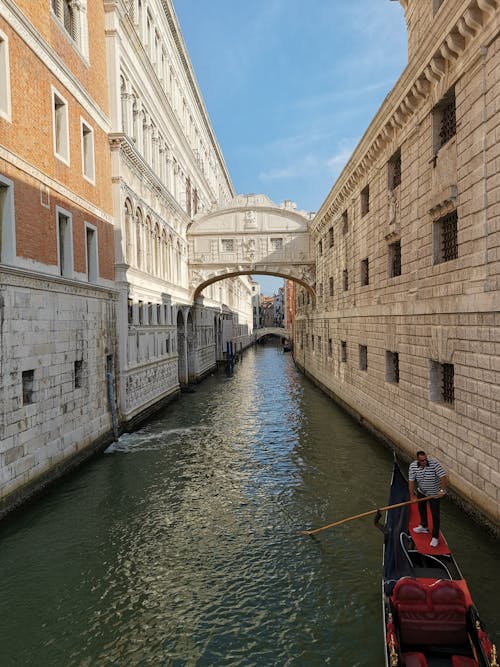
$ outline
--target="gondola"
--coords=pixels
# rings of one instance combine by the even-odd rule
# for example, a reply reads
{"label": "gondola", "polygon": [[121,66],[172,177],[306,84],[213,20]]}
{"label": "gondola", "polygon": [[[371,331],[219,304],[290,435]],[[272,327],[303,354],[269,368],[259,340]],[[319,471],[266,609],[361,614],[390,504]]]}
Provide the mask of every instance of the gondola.
{"label": "gondola", "polygon": [[[383,600],[385,653],[386,667],[498,667],[495,647],[488,637],[472,599],[466,582],[441,532],[438,547],[432,548],[429,544],[429,534],[415,534],[412,529],[420,523],[417,504],[409,504],[387,511],[385,526],[377,525],[384,533],[383,582]],[[395,460],[388,505],[409,501],[408,483]],[[429,512],[429,527],[433,526]]]}

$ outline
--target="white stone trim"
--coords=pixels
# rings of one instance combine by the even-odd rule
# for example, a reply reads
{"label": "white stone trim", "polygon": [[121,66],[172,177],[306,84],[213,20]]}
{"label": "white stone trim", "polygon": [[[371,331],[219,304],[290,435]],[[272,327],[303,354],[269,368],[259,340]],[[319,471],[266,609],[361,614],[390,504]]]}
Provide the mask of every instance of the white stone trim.
{"label": "white stone trim", "polygon": [[[69,127],[69,106],[65,97],[51,84],[51,100],[52,116],[53,138],[53,149],[55,157],[61,161],[69,167],[70,165],[70,150]],[[64,141],[66,149],[64,153],[58,151],[57,146],[58,139],[57,132],[57,123],[56,100],[56,96],[59,101],[63,103],[64,109],[64,123],[65,127],[61,130],[65,134],[59,138]]]}
{"label": "white stone trim", "polygon": [[[99,270],[99,241],[98,228],[94,225],[86,222],[84,223],[85,245],[86,278],[88,282],[94,284],[99,282],[100,275]],[[91,230],[94,235],[95,248],[94,253],[95,271],[95,275],[91,275],[89,261],[87,237],[87,230]]]}
{"label": "white stone trim", "polygon": [[[80,115],[80,130],[81,146],[82,172],[83,176],[87,181],[93,185],[95,185],[95,177],[96,173],[95,166],[95,135],[93,127],[82,117]],[[85,128],[90,136],[91,157],[91,174],[87,173],[86,168],[86,147],[86,143],[85,134],[84,130]]]}
{"label": "white stone trim", "polygon": [[[13,264],[16,260],[16,235],[14,185],[13,181],[0,174],[0,186],[6,187],[7,191],[3,205],[6,214],[4,219],[2,210],[0,213],[0,233],[2,234],[1,243],[1,250],[0,263],[5,264]],[[10,224],[5,224],[8,219]]]}
{"label": "white stone trim", "polygon": [[11,121],[11,101],[10,78],[9,44],[9,40],[6,34],[0,30],[0,117],[10,123]]}
{"label": "white stone trim", "polygon": [[[56,221],[56,232],[57,254],[57,265],[59,269],[59,272],[62,277],[73,278],[74,276],[74,256],[73,233],[73,217],[71,212],[61,207],[56,205],[55,209]],[[60,238],[59,219],[60,214],[68,219],[68,237],[64,241],[65,264],[67,260],[65,272],[63,272],[64,267],[62,266],[61,261],[62,260],[60,250],[61,242]]]}

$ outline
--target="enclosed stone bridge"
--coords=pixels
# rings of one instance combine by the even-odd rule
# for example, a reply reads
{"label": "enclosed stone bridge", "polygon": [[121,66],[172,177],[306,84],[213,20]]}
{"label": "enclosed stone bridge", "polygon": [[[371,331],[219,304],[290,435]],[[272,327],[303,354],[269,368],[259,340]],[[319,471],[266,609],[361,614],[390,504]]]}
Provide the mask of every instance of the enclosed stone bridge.
{"label": "enclosed stone bridge", "polygon": [[223,208],[196,216],[188,231],[189,255],[189,275],[193,298],[197,298],[205,287],[224,278],[245,274],[267,274],[292,280],[304,286],[315,297],[315,260],[309,233],[310,215],[297,211],[290,201],[277,206],[266,195],[238,195]]}
{"label": "enclosed stone bridge", "polygon": [[285,338],[289,339],[291,335],[291,331],[287,329],[280,327],[266,327],[259,329],[254,329],[253,333],[254,333],[256,341],[268,335],[273,335],[278,337]]}

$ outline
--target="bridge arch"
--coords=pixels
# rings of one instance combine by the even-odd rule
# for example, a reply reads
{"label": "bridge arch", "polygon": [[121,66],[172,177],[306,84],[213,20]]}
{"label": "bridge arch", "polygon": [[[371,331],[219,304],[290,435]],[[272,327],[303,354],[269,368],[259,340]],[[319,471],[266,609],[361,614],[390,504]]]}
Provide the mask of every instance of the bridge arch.
{"label": "bridge arch", "polygon": [[298,282],[315,298],[315,260],[309,230],[310,215],[302,211],[296,211],[292,202],[285,202],[278,206],[265,195],[239,195],[222,208],[197,216],[188,229],[189,259],[189,283],[194,301],[209,284],[234,276],[258,274],[278,276]]}

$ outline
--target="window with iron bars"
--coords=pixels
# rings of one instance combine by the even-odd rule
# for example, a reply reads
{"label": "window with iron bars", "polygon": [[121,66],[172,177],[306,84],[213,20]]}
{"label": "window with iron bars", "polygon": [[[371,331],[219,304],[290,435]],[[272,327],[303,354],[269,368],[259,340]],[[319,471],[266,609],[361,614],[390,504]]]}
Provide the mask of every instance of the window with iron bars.
{"label": "window with iron bars", "polygon": [[348,271],[349,270],[345,269],[343,271],[343,291],[347,291],[349,286],[348,275]]}
{"label": "window with iron bars", "polygon": [[345,363],[346,361],[347,363],[347,342],[345,341],[341,341],[341,350],[340,348],[341,356],[341,362]]}
{"label": "window with iron bars", "polygon": [[388,247],[389,253],[389,266],[388,264],[389,277],[395,277],[401,275],[401,242],[402,241],[398,240],[388,245],[390,246]]}
{"label": "window with iron bars", "polygon": [[454,89],[451,89],[436,106],[433,111],[434,143],[434,153],[436,156],[439,151],[456,133],[456,102]]}
{"label": "window with iron bars", "polygon": [[401,184],[401,151],[402,150],[398,149],[388,162],[388,184],[389,190],[393,190]]}
{"label": "window with iron bars", "polygon": [[369,284],[369,262],[368,258],[366,258],[361,261],[360,270],[361,282],[361,286],[365,286]]}
{"label": "window with iron bars", "polygon": [[365,215],[370,211],[370,206],[369,185],[366,185],[363,189],[360,194],[361,216]]}
{"label": "window with iron bars", "polygon": [[330,227],[329,230],[329,246],[330,248],[333,247],[334,243],[334,232],[333,227]]}
{"label": "window with iron bars", "polygon": [[361,345],[360,343],[359,348],[359,369],[365,371],[367,370],[367,346],[365,345]]}
{"label": "window with iron bars", "polygon": [[342,232],[345,236],[348,232],[348,212],[349,211],[345,210],[342,215]]}
{"label": "window with iron bars", "polygon": [[436,264],[453,260],[458,257],[458,220],[457,211],[455,210],[434,222],[434,245],[435,243],[434,263]]}
{"label": "window with iron bars", "polygon": [[334,284],[333,277],[330,277],[329,280],[329,296],[333,296],[334,292]]}
{"label": "window with iron bars", "polygon": [[399,383],[399,353],[391,351],[386,351],[386,381],[392,383]]}
{"label": "window with iron bars", "polygon": [[430,368],[430,383],[431,395],[430,397],[432,401],[446,404],[450,406],[454,404],[454,365],[449,363],[440,363],[435,361],[431,361]]}

